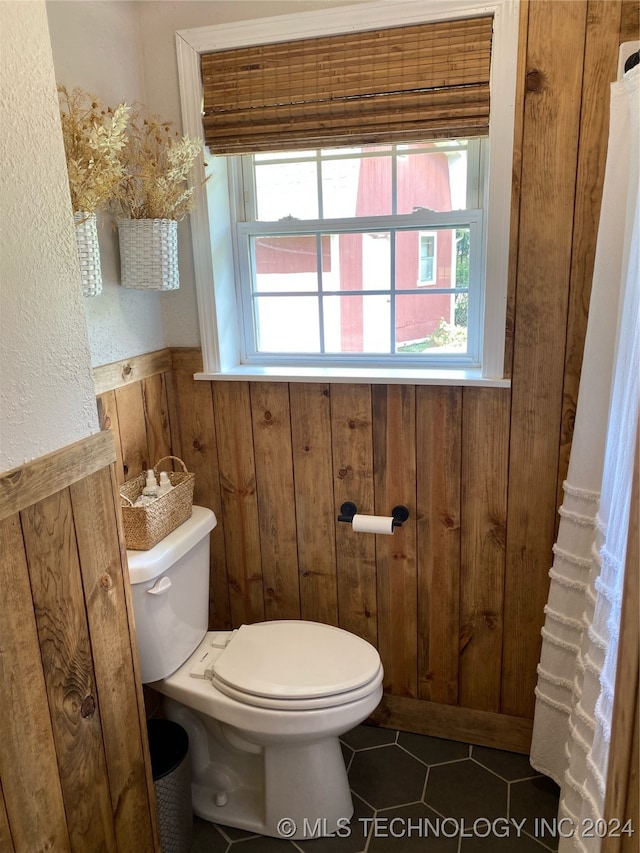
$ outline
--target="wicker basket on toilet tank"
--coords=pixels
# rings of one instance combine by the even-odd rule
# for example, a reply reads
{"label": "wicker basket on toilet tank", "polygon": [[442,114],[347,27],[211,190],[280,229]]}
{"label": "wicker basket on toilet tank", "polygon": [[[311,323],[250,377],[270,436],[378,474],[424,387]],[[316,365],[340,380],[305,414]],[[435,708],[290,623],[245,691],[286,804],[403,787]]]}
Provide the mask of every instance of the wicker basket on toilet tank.
{"label": "wicker basket on toilet tank", "polygon": [[192,514],[195,477],[193,473],[189,473],[184,462],[176,456],[166,456],[157,461],[153,469],[158,477],[160,464],[168,460],[176,460],[182,467],[183,471],[167,472],[173,489],[143,506],[133,506],[134,502],[142,493],[146,480],[144,472],[121,486],[120,491],[125,541],[127,548],[131,550],[149,550],[177,527],[189,518]]}

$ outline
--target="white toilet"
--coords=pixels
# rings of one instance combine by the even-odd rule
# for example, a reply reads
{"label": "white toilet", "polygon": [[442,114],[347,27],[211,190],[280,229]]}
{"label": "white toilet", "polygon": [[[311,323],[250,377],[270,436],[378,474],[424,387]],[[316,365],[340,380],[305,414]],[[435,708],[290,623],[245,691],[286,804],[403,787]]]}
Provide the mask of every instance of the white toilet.
{"label": "white toilet", "polygon": [[234,631],[207,632],[209,596],[209,537],[217,522],[211,510],[194,506],[192,517],[149,551],[127,551],[143,681],[165,695],[165,714],[189,732],[193,803],[195,814],[208,820],[262,834],[293,839],[332,834],[354,811],[338,737],[365,719],[381,700],[383,671],[377,650],[364,640],[341,629],[315,622],[276,621],[245,625]]}

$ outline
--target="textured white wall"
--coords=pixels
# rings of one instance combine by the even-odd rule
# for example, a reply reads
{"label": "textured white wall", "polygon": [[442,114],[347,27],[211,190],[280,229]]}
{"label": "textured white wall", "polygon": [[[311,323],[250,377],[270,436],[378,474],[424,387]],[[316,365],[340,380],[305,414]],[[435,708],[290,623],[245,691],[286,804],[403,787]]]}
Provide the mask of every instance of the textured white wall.
{"label": "textured white wall", "polygon": [[[181,129],[181,118],[175,45],[175,31],[188,28],[349,4],[338,0],[181,0],[142,0],[138,2],[118,0],[49,0],[47,7],[57,81],[71,87],[78,86],[95,94],[108,103],[137,100]],[[198,346],[200,342],[189,219],[178,226],[180,279],[181,285],[178,291],[162,294],[127,290],[119,286],[119,256],[116,233],[110,216],[103,214],[99,216],[99,235],[104,284],[102,295],[84,299],[93,367],[168,346]]]}
{"label": "textured white wall", "polygon": [[4,2],[0,2],[0,81],[2,124],[0,139],[1,186],[0,221],[1,270],[0,355],[0,472],[89,436],[98,427],[78,261],[57,102],[52,58],[44,2]]}
{"label": "textured white wall", "polygon": [[[134,3],[97,0],[70,3],[65,0],[55,0],[46,4],[57,81],[70,88],[79,87],[97,96],[107,104],[114,106],[121,102],[145,102],[141,58],[140,36],[137,10]],[[164,328],[163,300],[169,295],[122,288],[119,284],[120,275],[118,239],[112,215],[106,213],[98,213],[98,224],[103,280],[103,290],[100,296],[85,298],[86,320],[93,367],[163,348],[167,345]],[[180,257],[181,266],[185,261],[183,250]]]}

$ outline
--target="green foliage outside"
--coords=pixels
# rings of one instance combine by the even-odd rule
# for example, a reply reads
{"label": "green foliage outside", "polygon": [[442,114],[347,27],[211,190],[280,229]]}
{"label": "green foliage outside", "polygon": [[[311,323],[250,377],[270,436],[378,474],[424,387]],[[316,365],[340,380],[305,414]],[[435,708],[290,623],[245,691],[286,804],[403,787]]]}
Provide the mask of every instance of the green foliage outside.
{"label": "green foliage outside", "polygon": [[[468,288],[469,282],[469,230],[456,230],[456,288]],[[457,295],[455,301],[454,324],[459,327],[462,326],[466,328],[468,325],[468,293]]]}
{"label": "green foliage outside", "polygon": [[[437,328],[428,336],[424,340],[398,347],[398,352],[422,352],[429,348],[445,346],[450,344],[465,346],[467,338],[468,314],[468,293],[462,293],[455,296],[454,325],[447,323],[444,318],[441,318]],[[456,234],[456,288],[468,288],[469,282],[469,229],[457,229]]]}

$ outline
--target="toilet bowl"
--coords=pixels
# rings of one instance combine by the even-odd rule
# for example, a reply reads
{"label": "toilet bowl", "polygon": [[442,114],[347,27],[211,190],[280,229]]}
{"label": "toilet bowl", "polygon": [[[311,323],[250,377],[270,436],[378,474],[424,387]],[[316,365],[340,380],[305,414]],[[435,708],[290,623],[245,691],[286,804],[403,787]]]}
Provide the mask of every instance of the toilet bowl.
{"label": "toilet bowl", "polygon": [[192,517],[148,552],[127,552],[143,680],[164,695],[165,714],[189,732],[194,812],[204,819],[262,834],[297,839],[333,834],[354,811],[338,737],[365,719],[381,700],[383,671],[377,650],[366,641],[341,629],[319,623],[296,620],[275,621],[244,625],[233,631],[208,632],[209,535],[216,522],[212,511],[194,506]]}

